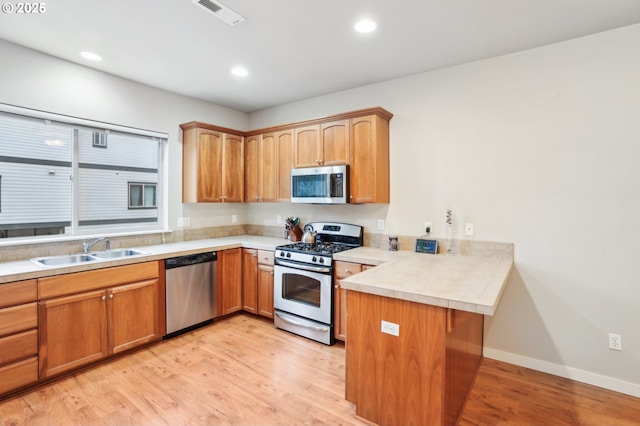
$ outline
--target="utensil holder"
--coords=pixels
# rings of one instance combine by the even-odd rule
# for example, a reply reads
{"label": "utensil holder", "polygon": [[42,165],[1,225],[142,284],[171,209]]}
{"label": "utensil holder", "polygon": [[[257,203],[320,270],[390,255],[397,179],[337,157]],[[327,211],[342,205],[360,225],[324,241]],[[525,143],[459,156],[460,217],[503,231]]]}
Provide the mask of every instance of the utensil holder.
{"label": "utensil holder", "polygon": [[297,242],[301,240],[303,234],[302,231],[299,226],[296,225],[293,229],[289,230],[288,231],[290,241],[295,242]]}

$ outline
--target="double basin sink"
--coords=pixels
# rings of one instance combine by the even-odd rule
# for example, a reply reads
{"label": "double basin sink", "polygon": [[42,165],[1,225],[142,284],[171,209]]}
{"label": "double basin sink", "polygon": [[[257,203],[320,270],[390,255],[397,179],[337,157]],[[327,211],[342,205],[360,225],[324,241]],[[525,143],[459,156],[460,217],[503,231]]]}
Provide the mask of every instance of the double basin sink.
{"label": "double basin sink", "polygon": [[57,267],[70,266],[80,264],[123,258],[140,255],[145,255],[146,253],[132,249],[116,249],[97,252],[75,254],[50,256],[30,259],[34,263],[39,266],[46,267]]}

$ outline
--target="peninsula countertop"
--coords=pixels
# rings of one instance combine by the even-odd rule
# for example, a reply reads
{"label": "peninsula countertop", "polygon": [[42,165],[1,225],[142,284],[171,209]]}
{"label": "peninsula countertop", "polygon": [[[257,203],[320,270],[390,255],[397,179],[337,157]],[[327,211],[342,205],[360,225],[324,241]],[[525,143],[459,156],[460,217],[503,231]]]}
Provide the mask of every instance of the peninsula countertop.
{"label": "peninsula countertop", "polygon": [[342,280],[341,285],[344,289],[443,307],[489,315],[494,314],[505,286],[508,280],[513,264],[513,259],[441,254],[433,255],[403,251],[392,252],[368,247],[361,247],[335,254],[333,260],[368,264],[377,266]]}

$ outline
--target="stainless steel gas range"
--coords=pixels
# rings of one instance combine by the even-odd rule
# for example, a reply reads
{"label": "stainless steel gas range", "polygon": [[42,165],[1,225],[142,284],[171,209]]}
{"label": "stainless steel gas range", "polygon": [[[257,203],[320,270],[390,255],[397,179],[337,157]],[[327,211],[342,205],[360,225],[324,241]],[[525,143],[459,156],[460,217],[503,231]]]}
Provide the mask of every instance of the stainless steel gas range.
{"label": "stainless steel gas range", "polygon": [[334,328],[333,254],[363,245],[363,227],[355,225],[331,222],[311,222],[304,227],[316,232],[315,243],[295,243],[277,247],[275,251],[274,284],[274,322],[277,327],[328,345],[335,343]]}

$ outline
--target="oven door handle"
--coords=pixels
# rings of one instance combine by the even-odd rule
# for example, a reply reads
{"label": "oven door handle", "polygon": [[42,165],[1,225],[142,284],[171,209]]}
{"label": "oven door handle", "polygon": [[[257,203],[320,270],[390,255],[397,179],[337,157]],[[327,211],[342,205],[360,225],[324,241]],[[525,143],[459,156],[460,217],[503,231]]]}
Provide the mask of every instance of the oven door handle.
{"label": "oven door handle", "polygon": [[318,331],[322,332],[326,332],[329,331],[329,327],[320,327],[307,324],[298,322],[291,319],[282,315],[280,315],[280,313],[276,311],[275,313],[278,317],[284,321],[297,326],[308,328]]}
{"label": "oven door handle", "polygon": [[331,272],[331,268],[322,267],[318,267],[306,265],[303,265],[292,263],[278,259],[276,266],[280,265],[301,270],[304,270],[312,272],[325,273],[327,274]]}

